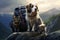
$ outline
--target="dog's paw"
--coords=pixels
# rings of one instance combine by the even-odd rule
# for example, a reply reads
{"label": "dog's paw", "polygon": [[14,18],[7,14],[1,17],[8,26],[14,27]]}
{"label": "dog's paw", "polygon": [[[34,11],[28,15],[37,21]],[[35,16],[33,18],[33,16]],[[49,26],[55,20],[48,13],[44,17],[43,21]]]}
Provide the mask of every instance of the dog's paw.
{"label": "dog's paw", "polygon": [[28,32],[31,30],[27,29]]}
{"label": "dog's paw", "polygon": [[39,27],[44,26],[46,25],[44,24],[40,24]]}

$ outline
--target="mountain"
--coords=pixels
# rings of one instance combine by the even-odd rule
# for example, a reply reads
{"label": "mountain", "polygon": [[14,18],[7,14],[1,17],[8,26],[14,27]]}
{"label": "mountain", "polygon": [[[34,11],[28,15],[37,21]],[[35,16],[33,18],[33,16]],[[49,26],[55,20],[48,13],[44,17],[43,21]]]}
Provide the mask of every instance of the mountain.
{"label": "mountain", "polygon": [[47,19],[54,15],[56,15],[60,13],[60,10],[55,8],[53,8],[49,10],[40,14],[40,15],[44,21],[49,20]]}
{"label": "mountain", "polygon": [[56,19],[53,20],[55,20],[54,23],[52,21],[53,25],[52,23],[53,26],[49,26],[53,28],[50,29],[50,32],[54,32],[55,31],[60,30],[60,14],[58,15],[57,15]]}
{"label": "mountain", "polygon": [[0,22],[0,40],[4,40],[11,32],[11,30],[7,29],[5,26],[5,25]]}
{"label": "mountain", "polygon": [[10,28],[9,22],[10,23],[12,19],[12,15],[10,14],[3,13],[5,14],[0,14],[0,22],[4,24],[9,30]]}
{"label": "mountain", "polygon": [[0,14],[0,40],[4,40],[7,36],[11,34],[11,32],[12,32],[9,24],[12,19],[12,15],[8,14],[4,13],[6,14]]}

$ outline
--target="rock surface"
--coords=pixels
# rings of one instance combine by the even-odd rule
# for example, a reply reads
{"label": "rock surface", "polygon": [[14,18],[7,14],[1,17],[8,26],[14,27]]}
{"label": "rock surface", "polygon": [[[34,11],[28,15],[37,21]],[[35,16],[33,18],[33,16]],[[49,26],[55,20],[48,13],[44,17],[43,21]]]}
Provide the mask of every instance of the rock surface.
{"label": "rock surface", "polygon": [[5,40],[60,40],[60,31],[56,31],[56,32],[51,33],[46,36],[44,35],[41,36],[40,33],[34,32],[17,32],[19,33],[16,32],[8,36],[9,37]]}
{"label": "rock surface", "polygon": [[8,36],[9,37],[5,40],[36,40],[40,38],[40,36],[41,38],[40,33],[36,32],[16,32],[12,34]]}
{"label": "rock surface", "polygon": [[45,39],[48,40],[60,40],[60,31],[56,31],[51,33],[47,36],[46,37]]}

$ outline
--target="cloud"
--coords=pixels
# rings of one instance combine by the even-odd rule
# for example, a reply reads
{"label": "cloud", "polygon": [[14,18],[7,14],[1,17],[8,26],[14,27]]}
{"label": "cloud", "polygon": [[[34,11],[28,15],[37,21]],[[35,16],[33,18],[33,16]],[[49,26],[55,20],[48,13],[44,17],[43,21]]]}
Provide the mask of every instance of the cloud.
{"label": "cloud", "polygon": [[42,0],[44,1],[40,1],[38,4],[40,11],[41,12],[48,11],[49,9],[56,8],[60,8],[60,0]]}
{"label": "cloud", "polygon": [[10,1],[6,0],[0,0],[0,11],[3,7],[4,8],[9,6],[13,3],[9,0]]}
{"label": "cloud", "polygon": [[25,5],[31,3],[36,3],[38,5],[40,12],[48,11],[49,10],[53,8],[60,8],[60,0],[0,0],[0,12],[13,12],[15,7],[22,6],[20,5]]}
{"label": "cloud", "polygon": [[20,6],[20,5],[24,5],[25,4],[25,0],[21,1],[23,0],[0,0],[0,12],[13,12],[14,8]]}

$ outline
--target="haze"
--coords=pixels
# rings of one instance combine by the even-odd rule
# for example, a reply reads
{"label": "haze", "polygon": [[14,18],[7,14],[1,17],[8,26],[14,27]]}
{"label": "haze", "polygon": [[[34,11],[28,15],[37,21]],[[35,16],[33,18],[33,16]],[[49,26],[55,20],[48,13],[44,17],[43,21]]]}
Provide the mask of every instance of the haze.
{"label": "haze", "polygon": [[10,13],[14,11],[14,8],[22,5],[26,5],[30,3],[36,4],[39,8],[39,12],[44,12],[49,10],[53,8],[55,8],[59,9],[60,7],[60,0],[0,0],[0,13],[10,12]]}

